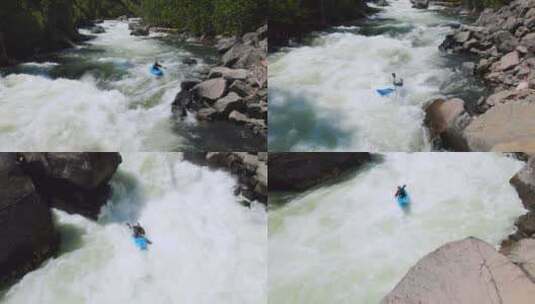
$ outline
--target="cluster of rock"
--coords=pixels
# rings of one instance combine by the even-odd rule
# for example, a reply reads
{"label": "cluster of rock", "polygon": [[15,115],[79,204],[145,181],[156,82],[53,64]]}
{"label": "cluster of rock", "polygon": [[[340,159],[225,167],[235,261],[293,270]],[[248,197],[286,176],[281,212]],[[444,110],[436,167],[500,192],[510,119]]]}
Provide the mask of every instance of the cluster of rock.
{"label": "cluster of rock", "polygon": [[269,191],[303,191],[322,183],[330,179],[338,177],[347,172],[361,167],[369,163],[374,160],[374,156],[369,153],[269,153],[269,168]]}
{"label": "cluster of rock", "polygon": [[181,90],[177,95],[173,103],[172,109],[175,116],[184,117],[188,112],[194,112],[199,120],[207,121],[220,120],[226,120],[247,126],[253,130],[256,135],[267,137],[267,117],[268,113],[267,100],[267,24],[255,32],[247,33],[241,37],[219,38],[216,47],[219,53],[222,54],[221,65],[211,69],[204,80],[186,80],[181,85]]}
{"label": "cluster of rock", "polygon": [[144,24],[141,18],[131,18],[126,20],[128,20],[128,27],[130,31],[130,35],[135,36],[148,36],[149,34],[150,29],[150,25],[148,25]]}
{"label": "cluster of rock", "polygon": [[214,168],[222,168],[229,171],[238,178],[238,185],[235,194],[242,197],[244,205],[250,205],[253,200],[267,205],[268,191],[268,172],[267,163],[268,157],[266,152],[210,152],[206,153],[196,152],[185,152],[184,159],[197,164]]}
{"label": "cluster of rock", "polygon": [[[447,101],[437,101],[441,106],[433,105],[427,110],[429,119],[438,117],[443,122],[435,124],[443,127],[435,130],[431,127],[431,136],[455,138],[455,143],[447,148],[464,151],[502,151],[506,152],[525,151],[535,151],[535,123],[533,119],[535,111],[535,0],[516,0],[496,11],[489,9],[485,10],[473,26],[461,26],[448,36],[440,47],[443,51],[476,55],[479,59],[479,63],[465,62],[463,68],[483,78],[493,90],[491,95],[478,101],[476,108],[470,115],[460,109],[459,100]],[[451,117],[454,113],[463,117]],[[449,128],[444,127],[446,121]]]}
{"label": "cluster of rock", "polygon": [[95,219],[101,207],[107,201],[110,190],[108,183],[121,161],[119,153],[0,153],[0,230],[4,239],[0,245],[0,282],[6,282],[19,277],[35,268],[42,262],[55,253],[59,242],[59,237],[54,228],[50,208],[54,207],[70,213],[76,213]]}

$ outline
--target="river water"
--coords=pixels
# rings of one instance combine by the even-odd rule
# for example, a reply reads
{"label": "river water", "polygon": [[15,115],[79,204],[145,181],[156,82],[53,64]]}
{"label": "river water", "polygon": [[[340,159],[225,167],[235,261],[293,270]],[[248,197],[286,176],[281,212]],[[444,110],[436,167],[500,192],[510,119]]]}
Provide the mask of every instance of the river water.
{"label": "river water", "polygon": [[[266,303],[267,223],[265,208],[254,203],[250,209],[240,205],[232,192],[236,182],[234,178],[222,171],[214,171],[181,161],[179,154],[149,153],[122,154],[124,160],[112,181],[113,195],[110,201],[103,209],[97,222],[55,210],[55,218],[62,240],[59,257],[46,261],[40,268],[25,275],[22,280],[8,290],[0,301],[4,304],[38,303],[47,304],[61,304],[170,303]],[[142,252],[135,247],[125,222],[140,222],[146,229],[148,238],[153,242],[148,251]]]}
{"label": "river water", "polygon": [[[365,169],[337,184],[324,186],[307,192],[291,199],[285,198],[286,204],[269,211],[269,258],[268,269],[269,303],[278,304],[306,303],[313,304],[342,303],[378,303],[402,278],[409,269],[422,257],[447,242],[473,236],[496,245],[513,231],[516,218],[524,212],[521,201],[508,180],[522,167],[522,162],[496,154],[466,153],[393,153],[385,155],[384,160]],[[398,207],[393,196],[397,185],[406,184],[412,203],[411,213],[406,214]]]}
{"label": "river water", "polygon": [[[333,28],[323,32],[311,34],[303,45],[285,48],[271,55],[269,70],[270,125],[268,142],[270,151],[427,151],[433,149],[425,134],[423,105],[432,98],[439,96],[454,96],[466,98],[469,103],[484,91],[481,86],[461,71],[459,60],[440,52],[438,47],[451,29],[451,24],[459,21],[459,16],[449,16],[437,9],[419,10],[411,8],[410,0],[392,0],[384,10],[361,23]],[[404,79],[404,88],[392,97],[380,97],[375,90],[392,86],[392,72]]]}
{"label": "river water", "polygon": [[[127,22],[105,21],[102,25],[106,31],[81,46],[44,57],[38,62],[30,62],[0,71],[0,150],[5,151],[217,151],[231,150],[252,151],[264,146],[250,131],[227,122],[204,123],[196,121],[192,115],[180,122],[172,118],[171,105],[183,80],[199,77],[217,58],[214,49],[191,42],[183,42],[175,36],[154,33],[147,37],[130,37]],[[166,67],[164,77],[157,79],[149,73],[149,68],[156,58]],[[194,58],[199,62],[194,65],[183,64],[183,59]],[[89,35],[91,31],[81,29],[80,33]]]}

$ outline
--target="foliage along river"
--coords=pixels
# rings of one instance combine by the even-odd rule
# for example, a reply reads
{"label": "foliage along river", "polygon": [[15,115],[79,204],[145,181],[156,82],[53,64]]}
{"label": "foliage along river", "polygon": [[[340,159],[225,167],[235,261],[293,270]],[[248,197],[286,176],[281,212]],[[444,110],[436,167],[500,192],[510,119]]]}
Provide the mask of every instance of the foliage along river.
{"label": "foliage along river", "polygon": [[[438,48],[453,24],[458,24],[459,16],[452,17],[436,7],[429,10],[420,10],[412,8],[409,0],[390,0],[390,5],[370,19],[354,25],[332,28],[324,32],[311,34],[302,46],[284,48],[270,56],[269,83],[270,113],[270,124],[268,141],[270,151],[427,151],[432,149],[423,127],[424,114],[422,107],[428,100],[440,95],[461,97],[470,103],[482,93],[483,89],[473,78],[462,75],[459,59],[441,53]],[[380,97],[375,90],[391,86],[393,71],[404,79],[405,85],[396,97]]]}
{"label": "foliage along river", "polygon": [[[148,37],[130,37],[127,22],[105,21],[102,25],[106,31],[78,47],[51,55],[39,62],[24,63],[12,68],[0,70],[0,150],[43,151],[213,151],[237,150],[244,151],[257,150],[264,145],[249,130],[226,122],[203,123],[196,121],[191,114],[183,121],[173,119],[171,112],[171,105],[183,80],[196,77],[216,60],[216,54],[212,48],[182,41],[173,35],[152,34]],[[156,58],[165,66],[165,76],[158,80],[149,73],[149,68]],[[195,58],[199,64],[189,65],[182,63],[185,58]],[[81,29],[81,34],[91,34],[88,30]]]}

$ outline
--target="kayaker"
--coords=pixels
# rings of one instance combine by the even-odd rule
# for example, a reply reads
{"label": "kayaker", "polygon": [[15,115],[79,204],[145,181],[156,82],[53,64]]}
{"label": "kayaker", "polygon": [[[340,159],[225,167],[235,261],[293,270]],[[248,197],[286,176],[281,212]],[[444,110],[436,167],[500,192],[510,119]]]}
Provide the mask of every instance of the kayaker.
{"label": "kayaker", "polygon": [[396,73],[392,73],[393,79],[393,84],[396,89],[399,88],[403,87],[403,85],[404,83],[402,78],[398,79],[397,80],[397,76]]}
{"label": "kayaker", "polygon": [[153,69],[161,69],[164,67],[158,63],[158,60],[155,60],[155,63],[153,65]]}
{"label": "kayaker", "polygon": [[146,233],[143,227],[138,223],[134,225],[132,225],[129,223],[127,223],[127,225],[133,232],[133,236],[134,238],[138,238],[140,237],[145,238],[148,244],[152,244],[152,243],[145,235]]}
{"label": "kayaker", "polygon": [[395,197],[406,197],[407,195],[407,193],[405,189],[406,187],[406,185],[402,185],[404,186],[399,186],[398,185],[397,190],[395,194]]}

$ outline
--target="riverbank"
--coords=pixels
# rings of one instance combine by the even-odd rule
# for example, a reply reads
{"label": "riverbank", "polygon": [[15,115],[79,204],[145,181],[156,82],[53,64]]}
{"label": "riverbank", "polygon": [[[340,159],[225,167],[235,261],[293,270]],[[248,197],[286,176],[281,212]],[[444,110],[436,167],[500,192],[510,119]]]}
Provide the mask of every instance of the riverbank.
{"label": "riverbank", "polygon": [[440,47],[443,52],[473,56],[476,60],[463,62],[463,67],[472,75],[483,80],[491,90],[480,98],[474,110],[468,111],[464,101],[459,99],[435,101],[427,109],[428,118],[432,136],[442,139],[446,147],[458,151],[476,151],[531,152],[535,150],[535,128],[532,118],[535,112],[535,45],[535,2],[518,0],[495,10],[485,9],[473,25],[464,25],[450,33]]}

